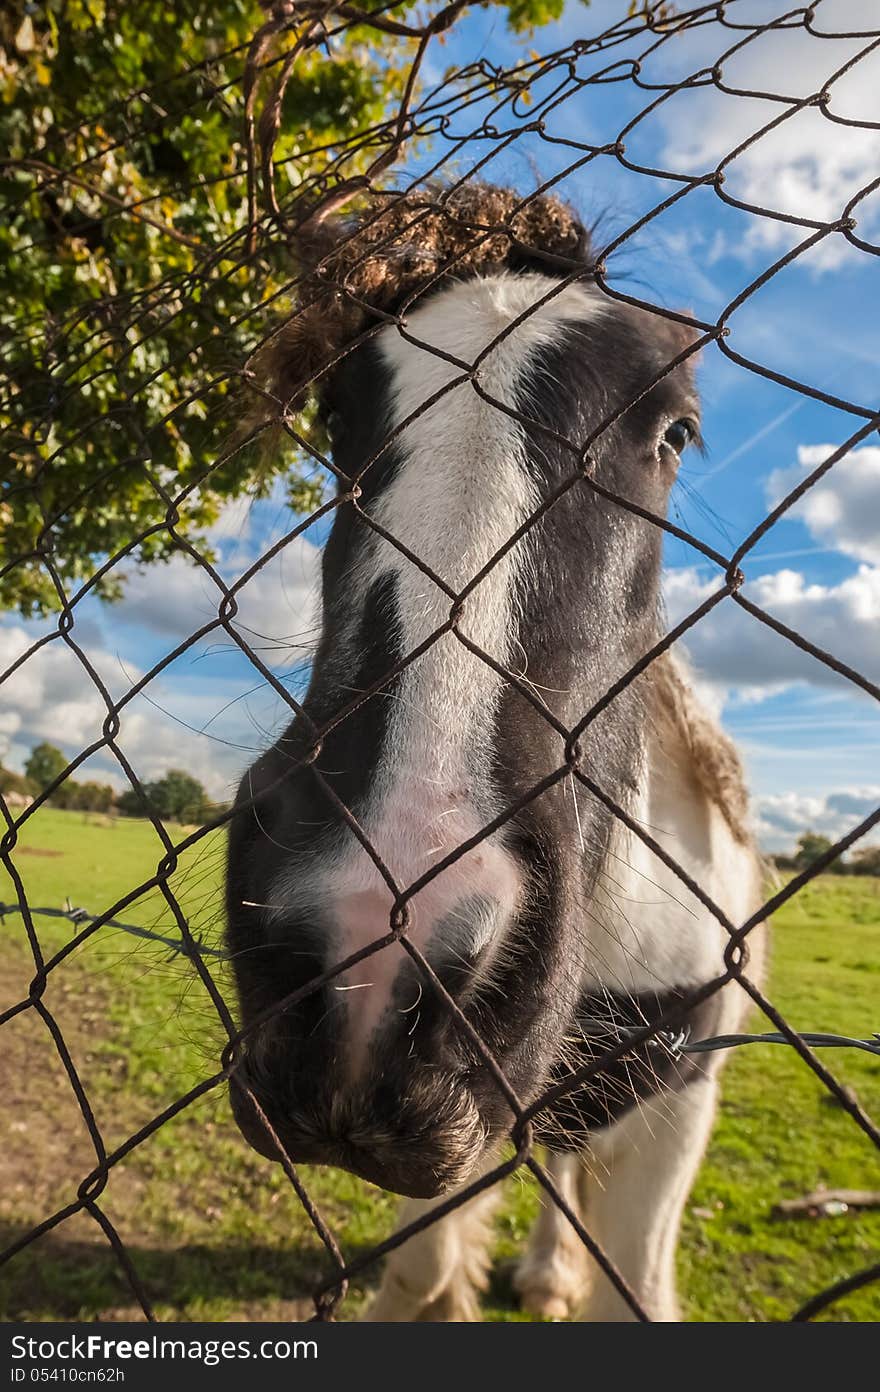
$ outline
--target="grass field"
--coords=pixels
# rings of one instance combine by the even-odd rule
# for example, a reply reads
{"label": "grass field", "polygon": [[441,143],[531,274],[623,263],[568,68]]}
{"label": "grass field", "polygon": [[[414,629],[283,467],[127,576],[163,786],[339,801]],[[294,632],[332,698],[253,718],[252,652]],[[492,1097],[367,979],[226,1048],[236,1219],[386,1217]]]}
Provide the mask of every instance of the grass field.
{"label": "grass field", "polygon": [[[880,1189],[879,1157],[868,1140],[791,1050],[756,1045],[738,1052],[725,1073],[722,1114],[688,1210],[680,1256],[681,1286],[690,1320],[745,1321],[782,1319],[817,1288],[880,1258],[880,1210],[780,1221],[770,1216],[776,1201],[803,1196],[818,1186]],[[216,1090],[168,1123],[114,1169],[100,1203],[121,1234],[161,1319],[293,1319],[311,1313],[306,1291],[328,1269],[322,1249],[281,1170],[245,1148],[231,1120],[224,1091]],[[210,1002],[185,958],[105,927],[52,972],[44,999],[64,1032],[109,1151],[214,1068],[223,1037]],[[807,887],[775,920],[769,995],[797,1028],[866,1035],[880,1027],[880,880],[825,878]],[[30,1009],[3,1026],[0,1058],[3,1104],[0,1161],[0,1248],[74,1198],[78,1182],[95,1164],[93,1148],[46,1028]],[[42,810],[28,823],[13,857],[33,905],[61,906],[66,898],[98,913],[154,872],[163,850],[147,822],[86,820],[81,814]],[[139,1314],[105,1239],[92,1219],[77,1214],[0,1268],[0,1319],[125,1319]],[[391,1230],[394,1199],[340,1172],[305,1168],[304,1177],[349,1259]],[[514,1176],[509,1182],[496,1233],[495,1271],[485,1314],[492,1320],[518,1319],[509,1271],[539,1202],[532,1184]],[[205,943],[220,943],[218,908],[224,841],[216,837],[184,857],[171,883]],[[25,996],[34,968],[20,917],[11,914],[0,927],[0,1010]],[[880,1061],[863,1052],[842,1051],[823,1056],[875,1117],[880,1116]],[[176,934],[171,912],[157,891],[119,912],[122,919]],[[875,1285],[838,1302],[827,1318],[867,1321],[880,1319],[880,1290]],[[40,942],[48,957],[75,932],[65,920],[37,919]],[[343,1313],[355,1314],[377,1276],[373,1270],[354,1289]],[[0,903],[16,900],[6,872],[0,868]],[[233,1000],[221,962],[211,970]]]}

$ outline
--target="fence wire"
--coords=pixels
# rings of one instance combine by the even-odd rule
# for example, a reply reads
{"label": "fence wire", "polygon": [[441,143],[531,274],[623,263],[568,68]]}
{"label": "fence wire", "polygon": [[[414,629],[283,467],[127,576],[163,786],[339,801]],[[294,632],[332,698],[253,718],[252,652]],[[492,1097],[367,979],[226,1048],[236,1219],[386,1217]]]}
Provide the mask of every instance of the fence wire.
{"label": "fence wire", "polygon": [[[225,637],[308,732],[308,748],[288,769],[311,765],[328,801],[370,858],[394,897],[387,934],[278,1001],[264,1017],[279,1015],[393,942],[401,945],[493,1079],[510,1110],[512,1155],[368,1252],[348,1260],[252,1093],[249,1099],[275,1143],[280,1162],[327,1255],[327,1272],[314,1291],[315,1319],[334,1318],[352,1277],[520,1167],[529,1170],[640,1321],[649,1318],[638,1297],[565,1199],[535,1148],[533,1126],[540,1114],[651,1040],[679,1049],[717,1044],[677,1037],[675,1015],[736,982],[774,1027],[767,1035],[730,1038],[787,1043],[879,1151],[879,1128],[814,1051],[831,1043],[876,1049],[874,1042],[806,1035],[793,1029],[746,971],[748,935],[880,822],[880,807],[864,818],[814,863],[778,889],[744,923],[735,923],[654,836],[594,780],[584,754],[584,736],[600,714],[717,605],[736,606],[876,701],[880,691],[870,678],[792,629],[743,594],[742,564],[774,525],[880,423],[878,408],[795,379],[734,349],[728,340],[730,320],[750,298],[799,259],[836,238],[867,258],[880,249],[858,232],[858,206],[880,187],[880,177],[860,188],[832,220],[797,216],[736,198],[727,185],[730,168],[764,136],[811,107],[840,132],[880,130],[880,122],[835,111],[835,84],[880,48],[880,33],[836,30],[833,0],[760,17],[737,0],[680,10],[652,6],[597,33],[503,68],[484,57],[437,80],[427,76],[437,45],[466,7],[458,0],[420,24],[399,19],[392,9],[306,0],[274,6],[238,63],[245,110],[244,171],[216,177],[247,209],[238,231],[218,246],[203,246],[135,197],[127,202],[105,186],[100,163],[120,140],[58,165],[41,150],[3,166],[26,196],[87,191],[102,220],[139,219],[161,237],[188,243],[196,265],[139,293],[88,300],[51,328],[55,362],[28,421],[28,437],[45,445],[39,464],[8,486],[34,494],[72,442],[51,435],[62,402],[87,395],[112,370],[100,362],[109,342],[119,347],[112,409],[128,429],[135,418],[128,408],[150,390],[156,375],[133,368],[137,347],[157,335],[173,340],[175,322],[204,291],[307,239],[333,214],[357,203],[360,229],[344,247],[255,301],[239,325],[256,352],[272,338],[271,314],[293,297],[299,317],[330,294],[349,330],[284,396],[264,391],[261,422],[180,481],[153,461],[156,438],[195,405],[234,384],[255,388],[247,362],[226,363],[132,443],[132,459],[164,515],[132,534],[79,585],[69,582],[55,553],[55,537],[90,495],[56,496],[29,551],[4,557],[0,577],[34,565],[54,589],[58,623],[13,660],[2,680],[23,669],[46,644],[61,644],[74,656],[104,705],[102,732],[23,810],[1,802],[6,827],[0,849],[17,904],[35,969],[29,991],[0,1016],[0,1025],[29,1012],[48,1030],[91,1140],[95,1161],[70,1198],[7,1248],[6,1261],[77,1213],[87,1213],[102,1230],[146,1319],[154,1319],[153,1298],[101,1201],[114,1167],[200,1098],[237,1075],[245,1035],[214,978],[171,882],[184,854],[232,817],[230,810],[177,839],[156,813],[119,739],[123,714],[170,665],[208,637]],[[355,294],[350,273],[382,252],[388,209],[404,208],[411,237],[426,218],[449,219],[456,193],[491,175],[493,161],[527,134],[565,161],[556,174],[516,201],[500,224],[454,227],[461,249],[443,262],[443,275],[491,237],[516,243],[522,214],[595,161],[613,161],[629,175],[666,183],[670,192],[603,247],[588,275],[601,294],[689,329],[688,342],[657,378],[710,346],[740,369],[833,409],[849,422],[846,439],[772,508],[729,554],[604,488],[589,472],[594,443],[624,412],[617,409],[588,440],[566,440],[572,473],[459,593],[360,505],[362,479],[400,432],[390,433],[355,477],[347,476],[301,424],[300,401],[360,343],[390,324],[420,348],[440,353],[407,329],[406,310],[425,284],[392,310]],[[517,1095],[496,1058],[408,933],[411,901],[428,883],[549,790],[571,777],[649,850],[711,914],[728,936],[721,972],[650,1025],[624,1033],[615,1044],[527,1103]],[[362,825],[315,766],[323,740],[445,634],[452,634],[535,709],[560,740],[559,764],[412,885],[398,885]],[[691,546],[718,573],[715,591],[648,650],[571,728],[565,728],[531,687],[461,631],[466,601],[489,571],[569,490],[586,487]],[[216,1068],[110,1151],[62,1031],[46,1000],[47,986],[72,953],[153,890],[163,899],[177,936],[160,940],[186,956],[227,1038]],[[450,599],[447,622],[318,728],[237,619],[242,590],[268,563],[320,521],[345,508],[424,573]],[[142,804],[164,851],[153,873],[96,916],[64,909],[77,930],[61,949],[47,956],[15,854],[21,831],[73,773],[97,754],[110,755]],[[790,226],[793,245],[744,287],[713,322],[674,312],[608,282],[607,259],[665,212],[701,190],[753,219]],[[180,526],[200,487],[269,428],[280,429],[319,470],[335,475],[339,488],[229,584]],[[114,698],[75,630],[85,600],[102,591],[118,566],[159,541],[168,553],[186,556],[216,597],[216,611]],[[291,179],[292,156],[277,156],[287,86],[304,56],[320,51],[332,63],[334,38],[354,28],[408,41],[412,56],[397,110],[327,150],[318,173]],[[642,127],[679,93],[703,88],[778,108],[714,165],[698,174],[640,164],[629,149]],[[858,40],[858,50],[807,96],[736,88],[724,78],[732,59],[773,31]],[[552,118],[583,94],[613,83],[644,95],[644,105],[611,142],[599,145],[552,132]],[[526,431],[546,430],[541,422],[491,397],[480,382],[480,366],[507,328],[470,364],[448,359],[457,373],[417,414],[463,382]],[[681,35],[697,31],[712,60],[673,81],[658,77]],[[816,1293],[792,1317],[807,1320],[880,1275],[875,1264]],[[129,141],[182,116],[179,106],[163,118],[157,102],[127,124]],[[557,256],[554,294],[585,275],[584,263]],[[186,359],[199,364],[201,342],[172,352],[159,374],[167,384]],[[22,434],[17,425],[4,443],[12,460],[21,458]]]}

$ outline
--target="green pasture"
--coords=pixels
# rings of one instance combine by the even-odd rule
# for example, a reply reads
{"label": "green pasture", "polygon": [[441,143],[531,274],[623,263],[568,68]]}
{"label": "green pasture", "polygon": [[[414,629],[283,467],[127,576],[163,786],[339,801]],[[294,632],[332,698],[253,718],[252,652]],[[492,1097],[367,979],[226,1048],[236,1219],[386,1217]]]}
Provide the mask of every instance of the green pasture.
{"label": "green pasture", "polygon": [[[771,1216],[775,1204],[824,1187],[880,1190],[880,1163],[872,1144],[792,1051],[777,1046],[741,1049],[725,1072],[722,1114],[688,1210],[680,1256],[681,1286],[691,1320],[747,1321],[783,1319],[816,1289],[880,1259],[880,1209],[783,1220]],[[164,1125],[114,1168],[99,1203],[124,1242],[160,1317],[195,1320],[296,1318],[310,1312],[306,1293],[329,1269],[326,1256],[281,1169],[248,1150],[232,1123],[224,1089],[218,1087]],[[51,971],[43,999],[69,1046],[109,1152],[214,1069],[224,1037],[208,995],[189,963],[166,949],[104,926]],[[795,1027],[864,1035],[880,1028],[880,880],[824,877],[801,892],[775,919],[768,994]],[[95,1165],[95,1152],[46,1025],[29,1009],[3,1026],[0,1174],[0,1248],[72,1201],[79,1182]],[[32,905],[59,907],[68,899],[94,913],[103,911],[153,874],[164,851],[149,823],[42,809],[26,823],[13,857]],[[93,1219],[81,1213],[55,1227],[0,1269],[0,1319],[124,1319],[138,1312],[105,1237]],[[305,1181],[349,1259],[391,1231],[394,1199],[341,1172],[303,1169]],[[223,837],[215,834],[182,856],[171,882],[195,932],[219,947]],[[485,1315],[494,1321],[519,1319],[509,1275],[539,1201],[531,1181],[511,1178],[497,1224],[495,1269]],[[24,997],[35,969],[21,917],[10,913],[0,925],[0,1010]],[[854,1050],[823,1056],[874,1117],[880,1116],[880,1060]],[[175,917],[156,888],[119,910],[119,918],[176,936]],[[838,1302],[827,1318],[868,1321],[880,1318],[880,1289],[875,1285]],[[35,918],[44,957],[60,951],[76,931],[65,920]],[[344,1311],[354,1315],[377,1277],[372,1269],[356,1284]],[[223,963],[212,961],[211,972],[231,1004],[234,996]],[[17,899],[8,875],[0,867],[0,902]]]}

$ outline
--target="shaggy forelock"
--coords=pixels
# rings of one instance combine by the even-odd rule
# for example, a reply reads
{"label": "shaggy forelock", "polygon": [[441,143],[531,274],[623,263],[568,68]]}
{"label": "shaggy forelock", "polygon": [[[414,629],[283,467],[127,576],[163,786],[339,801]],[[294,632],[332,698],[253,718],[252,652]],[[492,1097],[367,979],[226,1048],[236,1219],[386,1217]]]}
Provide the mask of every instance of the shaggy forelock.
{"label": "shaggy forelock", "polygon": [[259,401],[249,415],[250,428],[287,412],[303,410],[320,393],[328,372],[346,349],[386,322],[387,318],[448,275],[460,278],[518,268],[530,261],[559,271],[590,271],[589,235],[571,208],[549,194],[524,199],[512,190],[470,182],[452,190],[434,187],[394,198],[378,215],[373,202],[361,214],[303,228],[295,244],[301,273],[294,312],[252,355],[245,371]]}

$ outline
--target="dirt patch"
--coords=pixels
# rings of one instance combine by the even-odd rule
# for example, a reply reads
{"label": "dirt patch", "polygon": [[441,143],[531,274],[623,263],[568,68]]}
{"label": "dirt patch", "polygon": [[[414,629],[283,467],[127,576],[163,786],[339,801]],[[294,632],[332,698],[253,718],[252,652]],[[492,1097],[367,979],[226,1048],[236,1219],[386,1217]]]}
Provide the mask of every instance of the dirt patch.
{"label": "dirt patch", "polygon": [[[57,1181],[46,1178],[64,1171],[82,1178],[95,1164],[95,1152],[67,1071],[50,1029],[32,1006],[4,1024],[0,1054],[0,1092],[4,1100],[0,1131],[0,1220],[7,1218],[14,1195],[29,1194],[31,1203],[60,1197]],[[104,1004],[95,980],[71,971],[68,963],[64,980],[50,978],[43,1000],[60,1031],[74,1067],[81,1069],[93,1041],[88,1030]],[[35,965],[24,945],[18,941],[4,943],[0,960],[0,974],[14,998],[24,999]]]}
{"label": "dirt patch", "polygon": [[[0,1249],[20,1239],[30,1228],[75,1200],[77,1183],[96,1165],[96,1153],[66,1070],[49,1028],[32,1006],[4,1024],[0,1054],[0,1095],[4,1099],[0,1126]],[[40,1271],[48,1254],[47,1245],[59,1240],[51,1233],[15,1257],[8,1265],[9,1287],[0,1289],[0,1318],[9,1319],[41,1302]],[[94,985],[78,983],[76,1012],[62,991],[52,989],[51,979],[45,998],[76,1066],[84,1055],[82,1015],[99,1005]],[[33,961],[19,942],[6,942],[0,958],[0,975],[13,995],[23,999],[34,970]],[[95,1226],[81,1215],[67,1220],[63,1229],[66,1239]]]}
{"label": "dirt patch", "polygon": [[16,848],[16,856],[30,856],[50,858],[58,858],[64,855],[63,851],[48,848],[36,847],[25,845],[18,845]]}
{"label": "dirt patch", "polygon": [[[95,1151],[65,1067],[49,1028],[31,1006],[3,1025],[0,1059],[0,1094],[4,1098],[0,1124],[0,1222],[7,1222],[25,1204],[30,1211],[43,1209],[43,1217],[74,1197],[76,1184],[95,1165]],[[94,983],[78,982],[74,1007],[70,987],[53,990],[51,980],[45,999],[76,1065],[84,1058],[84,1016],[91,1015],[100,1004]],[[23,999],[35,970],[32,959],[20,943],[6,943],[3,948],[0,974],[16,999]],[[60,1181],[62,1175],[70,1176],[69,1187]]]}
{"label": "dirt patch", "polygon": [[[188,1158],[218,1140],[207,1104],[178,1118],[174,1125],[188,1136],[176,1155],[145,1144],[112,1168],[106,1190],[97,1198],[101,1209],[114,1225],[159,1319],[190,1318],[203,1302],[229,1303],[227,1319],[296,1321],[311,1318],[315,1306],[299,1294],[314,1285],[323,1270],[320,1253],[305,1257],[294,1243],[251,1240],[243,1233],[193,1231],[192,1215],[226,1197],[225,1155],[217,1148],[216,1193],[210,1192],[201,1174],[192,1193]],[[5,1022],[0,1034],[0,1253],[77,1199],[77,1188],[98,1162],[96,1148],[50,1028],[32,1006]],[[0,1269],[0,1320],[138,1320],[144,1318],[123,1270],[95,1218],[78,1211],[27,1244]],[[72,957],[50,978],[44,999],[95,1112],[108,1152],[153,1116],[159,1104],[127,1085],[128,1056],[101,1053],[101,1039],[120,1038],[110,1032],[110,982]],[[26,997],[35,964],[21,939],[0,940],[0,1009]],[[187,1225],[174,1222],[174,1213],[188,1213]]]}

